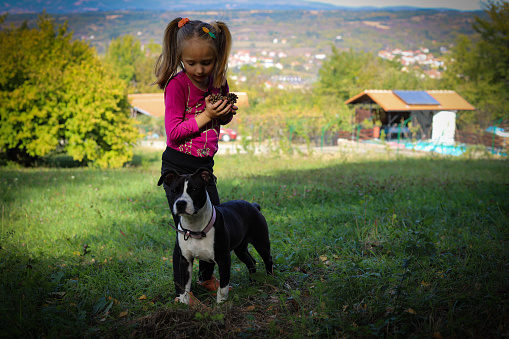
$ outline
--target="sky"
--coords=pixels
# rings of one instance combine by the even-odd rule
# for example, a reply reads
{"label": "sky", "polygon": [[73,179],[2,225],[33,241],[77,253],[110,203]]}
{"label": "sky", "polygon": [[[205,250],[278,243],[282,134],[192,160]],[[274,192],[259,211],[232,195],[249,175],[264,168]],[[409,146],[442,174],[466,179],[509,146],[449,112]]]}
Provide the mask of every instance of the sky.
{"label": "sky", "polygon": [[356,1],[348,0],[307,0],[317,2],[328,3],[340,6],[373,6],[377,7],[398,6],[410,6],[424,8],[448,8],[462,10],[481,10],[481,3],[487,1],[471,0],[382,0],[384,1],[376,0],[354,0]]}

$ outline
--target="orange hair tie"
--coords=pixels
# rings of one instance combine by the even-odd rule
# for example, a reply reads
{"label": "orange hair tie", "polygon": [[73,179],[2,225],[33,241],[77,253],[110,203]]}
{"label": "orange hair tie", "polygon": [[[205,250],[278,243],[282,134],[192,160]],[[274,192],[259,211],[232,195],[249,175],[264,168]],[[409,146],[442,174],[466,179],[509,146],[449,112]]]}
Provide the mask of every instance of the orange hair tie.
{"label": "orange hair tie", "polygon": [[190,21],[188,18],[185,18],[181,19],[178,23],[178,27],[180,28],[182,27]]}

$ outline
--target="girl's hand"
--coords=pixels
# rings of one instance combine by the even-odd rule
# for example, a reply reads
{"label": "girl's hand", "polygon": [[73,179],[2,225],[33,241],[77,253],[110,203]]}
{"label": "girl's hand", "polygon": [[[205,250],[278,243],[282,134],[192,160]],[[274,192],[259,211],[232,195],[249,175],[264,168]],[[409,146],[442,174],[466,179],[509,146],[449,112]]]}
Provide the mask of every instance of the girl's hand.
{"label": "girl's hand", "polygon": [[226,101],[219,101],[213,104],[210,101],[210,95],[205,98],[206,107],[204,112],[195,117],[197,124],[200,129],[204,127],[208,123],[212,120],[217,118],[220,119],[220,124],[227,122],[231,115],[235,114],[238,107],[233,105],[229,105]]}
{"label": "girl's hand", "polygon": [[206,106],[206,108],[204,112],[208,118],[212,119],[219,118],[230,113],[231,110],[232,112],[232,105],[228,104],[227,101],[223,101],[223,100],[217,102],[213,104],[210,101],[210,95],[205,98]]}

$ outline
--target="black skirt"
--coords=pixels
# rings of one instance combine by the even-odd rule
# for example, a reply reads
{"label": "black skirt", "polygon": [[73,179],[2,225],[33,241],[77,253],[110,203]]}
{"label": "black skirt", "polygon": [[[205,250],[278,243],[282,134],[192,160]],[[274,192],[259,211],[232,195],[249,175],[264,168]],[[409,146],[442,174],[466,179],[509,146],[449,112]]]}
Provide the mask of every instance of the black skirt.
{"label": "black skirt", "polygon": [[178,151],[167,146],[162,155],[162,163],[161,174],[171,169],[176,170],[180,175],[187,174],[192,174],[200,168],[206,168],[212,172],[213,172],[214,161],[213,157],[197,157],[187,154]]}

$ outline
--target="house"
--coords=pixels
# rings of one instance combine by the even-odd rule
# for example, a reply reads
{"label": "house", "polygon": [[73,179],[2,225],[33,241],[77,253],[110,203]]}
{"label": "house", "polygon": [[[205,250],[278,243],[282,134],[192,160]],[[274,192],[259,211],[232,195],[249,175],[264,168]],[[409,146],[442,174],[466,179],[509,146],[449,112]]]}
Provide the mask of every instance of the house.
{"label": "house", "polygon": [[[133,94],[129,94],[128,97],[131,107],[131,117],[135,118],[139,114],[160,118],[164,117],[165,112],[164,97],[162,92],[160,93],[153,93]],[[243,92],[235,92],[238,97],[236,105],[241,108],[249,107],[249,103],[247,93]]]}
{"label": "house", "polygon": [[[454,143],[456,113],[459,111],[474,110],[475,108],[453,90],[408,91],[396,90],[366,90],[349,99],[344,103],[356,106],[355,121],[358,125],[366,119],[381,123],[382,127],[390,139],[390,134],[401,132],[400,123],[412,121],[414,126],[419,125],[420,129],[415,136],[421,139],[427,139],[444,144],[450,144]],[[408,127],[402,131],[409,132]]]}
{"label": "house", "polygon": [[164,117],[165,111],[164,100],[163,93],[145,93],[141,94],[128,94],[128,100],[131,106],[131,117],[135,118],[138,114],[142,114],[147,116],[156,117]]}

